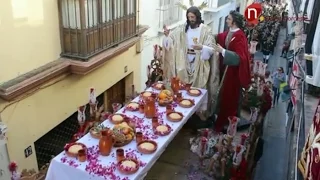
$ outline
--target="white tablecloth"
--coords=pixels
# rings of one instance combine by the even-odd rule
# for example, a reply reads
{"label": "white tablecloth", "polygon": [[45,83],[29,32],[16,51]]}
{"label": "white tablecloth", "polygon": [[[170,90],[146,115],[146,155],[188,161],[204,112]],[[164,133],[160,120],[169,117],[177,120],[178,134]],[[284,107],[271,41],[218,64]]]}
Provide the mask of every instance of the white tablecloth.
{"label": "white tablecloth", "polygon": [[[182,127],[192,115],[200,106],[203,101],[207,98],[207,91],[201,89],[202,95],[198,97],[192,97],[187,95],[186,91],[181,91],[184,98],[194,99],[196,105],[191,108],[183,108],[179,106],[175,106],[175,111],[183,113],[184,117],[182,121],[173,123],[167,120],[165,114],[163,113],[162,118],[164,123],[169,125],[172,129],[172,131],[169,135],[165,136],[160,136],[156,137],[153,133],[152,128],[152,123],[150,119],[146,119],[143,114],[136,112],[125,111],[125,114],[130,117],[134,117],[144,118],[143,121],[144,128],[141,128],[145,136],[155,140],[158,144],[158,148],[156,152],[152,154],[148,155],[143,155],[136,151],[136,143],[134,140],[129,144],[123,147],[122,147],[125,151],[129,152],[135,151],[134,155],[135,154],[138,158],[144,165],[139,168],[138,172],[134,174],[129,176],[120,174],[116,168],[113,173],[118,178],[104,177],[98,174],[93,174],[86,171],[86,167],[89,162],[81,163],[74,158],[67,157],[64,152],[61,153],[52,160],[49,168],[47,174],[46,180],[100,180],[104,179],[113,180],[113,179],[120,180],[138,180],[143,178],[159,157],[164,151],[168,145],[178,133]],[[115,152],[117,148],[113,148],[111,153],[108,157],[102,156],[98,157],[99,164],[105,167],[110,167],[111,163],[116,163],[116,157]],[[93,149],[98,147],[99,140],[92,138],[90,134],[88,133],[78,141],[84,144],[89,148]],[[114,126],[107,120],[103,122],[104,126],[112,128]],[[159,107],[158,112],[166,112],[165,111],[165,107]],[[139,102],[139,96],[132,101]],[[117,112],[120,113],[124,113],[124,108]],[[148,91],[159,92],[149,88]]]}

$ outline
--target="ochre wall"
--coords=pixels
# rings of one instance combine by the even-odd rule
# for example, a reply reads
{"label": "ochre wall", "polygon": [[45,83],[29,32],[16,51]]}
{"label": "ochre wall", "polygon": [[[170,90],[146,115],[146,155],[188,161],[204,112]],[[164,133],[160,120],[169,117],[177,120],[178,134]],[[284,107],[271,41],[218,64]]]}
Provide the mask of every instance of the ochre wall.
{"label": "ochre wall", "polygon": [[[33,168],[37,169],[37,162],[35,153],[27,158],[24,157],[24,149],[31,145],[33,149],[33,152],[35,152],[33,143],[38,139],[75,112],[77,111],[78,106],[86,104],[88,101],[88,92],[90,87],[96,88],[97,95],[102,93],[117,82],[133,72],[133,81],[136,87],[141,87],[140,83],[140,66],[141,55],[136,53],[136,46],[132,46],[129,50],[118,56],[106,62],[103,66],[84,76],[71,75],[56,83],[50,82],[38,91],[37,92],[22,100],[12,104],[0,100],[0,113],[5,108],[6,108],[1,114],[2,119],[8,127],[8,148],[10,159],[18,162],[19,166],[19,169],[28,168],[28,169]],[[128,71],[124,74],[124,67],[128,66]]]}
{"label": "ochre wall", "polygon": [[51,61],[58,59],[61,52],[59,30],[57,0],[7,0],[1,1],[0,10],[0,39],[1,43],[0,48],[0,55],[1,59],[0,64],[0,84],[13,78],[30,71]]}

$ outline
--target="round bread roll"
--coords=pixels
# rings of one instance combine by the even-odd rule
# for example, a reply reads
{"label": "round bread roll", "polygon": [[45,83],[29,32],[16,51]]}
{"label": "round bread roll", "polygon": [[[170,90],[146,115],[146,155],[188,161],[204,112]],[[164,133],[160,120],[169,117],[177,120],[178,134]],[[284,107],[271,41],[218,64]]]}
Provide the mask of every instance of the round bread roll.
{"label": "round bread roll", "polygon": [[180,103],[183,105],[187,106],[191,105],[191,102],[188,100],[182,100]]}
{"label": "round bread roll", "polygon": [[182,116],[178,113],[170,113],[169,116],[171,119],[180,119],[181,117]]}
{"label": "round bread roll", "polygon": [[150,92],[144,92],[143,95],[145,97],[149,97],[153,94]]}
{"label": "round bread roll", "polygon": [[78,144],[74,144],[76,145],[71,145],[73,146],[69,147],[68,151],[71,153],[75,154],[79,152],[78,151],[83,149],[84,148],[80,145]]}
{"label": "round bread roll", "polygon": [[167,130],[169,130],[167,126],[163,125],[158,126],[156,129],[158,132],[164,132],[162,133],[167,132],[169,131]]}
{"label": "round bread roll", "polygon": [[146,150],[151,151],[155,149],[155,145],[149,142],[145,142],[139,145],[140,147],[141,148]]}
{"label": "round bread roll", "polygon": [[112,120],[118,122],[123,120],[123,117],[120,115],[113,115],[112,118]]}
{"label": "round bread roll", "polygon": [[199,90],[195,89],[191,89],[189,92],[192,94],[199,94],[200,93]]}
{"label": "round bread roll", "polygon": [[126,168],[135,169],[137,165],[136,163],[130,160],[126,160],[122,162],[121,165]]}
{"label": "round bread roll", "polygon": [[129,108],[133,108],[134,109],[139,108],[139,104],[135,103],[129,103],[128,106]]}

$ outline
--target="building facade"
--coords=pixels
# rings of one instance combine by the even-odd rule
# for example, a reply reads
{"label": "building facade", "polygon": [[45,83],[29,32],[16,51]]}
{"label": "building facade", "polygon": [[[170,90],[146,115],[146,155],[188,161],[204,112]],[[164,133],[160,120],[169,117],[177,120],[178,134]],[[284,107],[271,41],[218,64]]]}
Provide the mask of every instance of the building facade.
{"label": "building facade", "polygon": [[305,50],[306,68],[307,72],[306,81],[307,83],[316,87],[320,87],[320,47],[319,49],[320,43],[319,45],[320,37],[320,17],[319,19],[320,13],[320,1],[318,0],[309,0],[307,1],[303,1],[300,10],[304,10],[301,12],[304,12],[307,19],[308,20],[304,21],[305,25],[305,31],[306,37]]}
{"label": "building facade", "polygon": [[[51,155],[56,155],[63,150],[64,144],[70,140],[79,127],[76,116],[77,107],[88,104],[89,98],[89,91],[91,87],[95,88],[99,103],[107,110],[111,109],[111,103],[123,103],[132,93],[133,86],[139,92],[141,85],[140,74],[142,44],[141,36],[148,28],[139,24],[139,0],[29,0],[23,1],[9,0],[2,2],[0,9],[0,27],[1,45],[0,54],[2,58],[0,65],[0,112],[2,120],[8,127],[7,153],[11,161],[16,161],[21,169],[37,169],[50,160]],[[1,161],[1,168],[8,166]]]}

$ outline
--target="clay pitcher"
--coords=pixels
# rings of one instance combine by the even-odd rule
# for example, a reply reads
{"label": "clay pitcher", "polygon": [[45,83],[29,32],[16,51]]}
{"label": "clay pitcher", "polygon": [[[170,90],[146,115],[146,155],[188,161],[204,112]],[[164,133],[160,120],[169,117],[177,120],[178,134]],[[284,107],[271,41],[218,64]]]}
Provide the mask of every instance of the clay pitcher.
{"label": "clay pitcher", "polygon": [[113,146],[113,142],[114,142],[111,132],[107,129],[108,130],[102,130],[101,133],[101,137],[99,143],[99,151],[102,156],[108,156],[110,153]]}
{"label": "clay pitcher", "polygon": [[155,117],[156,113],[155,99],[151,97],[147,97],[149,98],[146,98],[145,103],[144,111],[146,118],[151,118]]}
{"label": "clay pitcher", "polygon": [[179,84],[179,79],[177,77],[173,77],[171,80],[171,88],[174,94],[177,94],[175,93],[179,92],[180,87]]}

